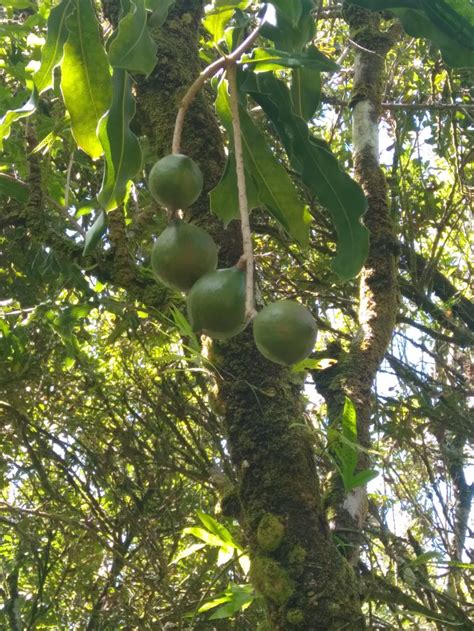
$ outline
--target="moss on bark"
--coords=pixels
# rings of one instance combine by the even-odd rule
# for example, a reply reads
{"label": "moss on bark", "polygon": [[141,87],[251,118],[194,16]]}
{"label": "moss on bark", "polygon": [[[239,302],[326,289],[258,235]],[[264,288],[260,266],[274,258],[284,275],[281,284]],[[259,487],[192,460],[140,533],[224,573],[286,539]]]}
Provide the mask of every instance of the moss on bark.
{"label": "moss on bark", "polygon": [[[292,382],[288,370],[266,360],[257,352],[250,328],[228,342],[215,342],[211,348],[211,358],[219,376],[219,407],[239,485],[232,502],[239,505],[239,517],[247,539],[253,563],[252,575],[256,586],[264,595],[268,608],[269,628],[280,631],[289,627],[288,614],[292,619],[291,628],[308,631],[350,628],[356,631],[365,627],[361,613],[357,582],[353,571],[337,551],[325,520],[311,444],[306,430],[300,426],[303,413],[300,386]],[[180,99],[201,69],[198,54],[198,32],[203,3],[192,0],[178,0],[171,16],[157,35],[158,63],[151,77],[137,79],[137,113],[141,134],[147,134],[155,158],[169,153],[174,122]],[[194,217],[211,232],[221,248],[221,264],[228,265],[235,263],[241,252],[240,227],[236,221],[226,230],[210,215],[206,193],[218,182],[224,163],[222,140],[208,99],[205,92],[196,101],[186,117],[183,138],[183,150],[200,164],[205,180],[205,192],[193,208]],[[272,543],[268,545],[266,528],[258,527],[268,519],[272,515]],[[275,580],[280,586],[275,592]]]}

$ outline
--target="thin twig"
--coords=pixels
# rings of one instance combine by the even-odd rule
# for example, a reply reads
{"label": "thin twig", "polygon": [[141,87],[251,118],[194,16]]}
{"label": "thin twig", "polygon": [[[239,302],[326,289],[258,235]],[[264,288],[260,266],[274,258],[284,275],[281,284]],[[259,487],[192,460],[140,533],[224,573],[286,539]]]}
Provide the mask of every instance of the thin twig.
{"label": "thin twig", "polygon": [[237,89],[235,64],[231,64],[227,66],[227,77],[229,84],[230,103],[232,115],[232,120],[238,194],[242,236],[243,242],[243,254],[246,264],[246,299],[245,304],[246,318],[250,319],[255,316],[254,297],[254,280],[253,276],[254,268],[254,264],[251,231],[246,186],[242,142]]}
{"label": "thin twig", "polygon": [[172,143],[172,153],[180,153],[182,132],[186,113],[196,95],[203,86],[207,79],[213,76],[228,64],[232,64],[239,59],[244,52],[251,46],[258,36],[262,23],[229,55],[221,57],[205,68],[192,84],[181,101],[176,118]]}

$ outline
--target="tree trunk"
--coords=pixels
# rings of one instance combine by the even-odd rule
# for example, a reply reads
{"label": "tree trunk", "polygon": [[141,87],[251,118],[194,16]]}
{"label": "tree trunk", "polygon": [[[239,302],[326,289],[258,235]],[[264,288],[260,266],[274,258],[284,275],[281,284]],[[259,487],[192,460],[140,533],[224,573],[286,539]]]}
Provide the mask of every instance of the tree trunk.
{"label": "tree trunk", "polygon": [[[219,394],[231,457],[239,482],[237,493],[240,506],[239,517],[250,548],[252,560],[251,579],[267,604],[270,629],[320,630],[363,629],[365,624],[360,608],[357,582],[353,570],[336,549],[324,515],[310,437],[302,426],[303,412],[300,387],[293,384],[288,371],[265,360],[257,351],[249,327],[247,331],[227,343],[213,343],[213,360],[221,376]],[[156,39],[158,46],[158,64],[149,79],[138,79],[137,96],[138,120],[142,133],[146,132],[157,157],[169,153],[174,122],[180,99],[201,69],[198,54],[198,31],[204,3],[191,0],[179,0]],[[223,149],[221,136],[205,92],[195,101],[186,118],[183,137],[183,150],[200,164],[205,179],[205,193],[215,186],[223,169]],[[234,265],[242,252],[238,222],[233,222],[226,231],[209,213],[207,198],[204,194],[196,205],[194,218],[210,231],[220,245],[220,265]]]}
{"label": "tree trunk", "polygon": [[[398,306],[397,270],[396,265],[398,248],[395,229],[389,210],[387,182],[379,163],[378,146],[378,125],[381,107],[385,56],[393,44],[395,36],[400,33],[398,22],[388,33],[379,29],[379,14],[351,5],[345,5],[344,16],[350,28],[350,36],[355,45],[355,56],[353,86],[351,105],[353,109],[353,153],[356,178],[363,188],[368,200],[368,209],[363,219],[370,235],[369,255],[361,273],[359,307],[359,328],[347,356],[339,350],[337,354],[338,366],[314,374],[316,385],[327,402],[331,420],[335,425],[340,416],[345,397],[349,397],[354,405],[357,416],[357,442],[365,449],[370,448],[371,393],[376,374],[392,336],[396,321]],[[337,534],[345,543],[345,554],[355,566],[358,560],[361,541],[361,530],[367,514],[367,493],[364,485],[345,493],[338,479],[330,501],[335,513],[335,526]],[[358,461],[358,471],[369,468],[370,460],[366,451],[360,451]]]}

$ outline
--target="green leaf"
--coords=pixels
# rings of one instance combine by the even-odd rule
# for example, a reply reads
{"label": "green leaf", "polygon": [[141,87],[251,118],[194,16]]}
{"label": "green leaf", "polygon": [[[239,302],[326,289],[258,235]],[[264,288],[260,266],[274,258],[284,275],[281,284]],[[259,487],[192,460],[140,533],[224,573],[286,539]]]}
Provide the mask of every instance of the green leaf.
{"label": "green leaf", "polygon": [[[466,33],[462,26],[467,24],[459,14],[458,16],[459,32],[457,37],[451,36],[452,29],[450,27],[445,29],[439,28],[425,12],[408,9],[394,9],[393,11],[400,20],[406,32],[413,37],[421,37],[429,39],[439,47],[444,60],[449,66],[457,68],[468,67],[474,67],[474,51],[472,47],[472,41],[474,41],[474,34]],[[472,37],[471,41],[467,37]]]}
{"label": "green leaf", "polygon": [[[263,135],[254,124],[247,112],[241,107],[239,107],[245,165],[247,172],[252,174],[258,193],[259,201],[293,238],[304,246],[308,243],[308,215],[304,205],[300,200],[291,180],[283,166],[276,160]],[[227,82],[223,81],[219,85],[216,103],[216,110],[221,121],[228,133],[232,138],[232,119],[229,96],[227,89]]]}
{"label": "green leaf", "polygon": [[226,595],[222,596],[220,596],[209,601],[205,603],[198,609],[198,613],[203,613],[212,609],[223,603],[227,603],[229,599],[230,598]]}
{"label": "green leaf", "polygon": [[322,71],[336,71],[339,67],[337,64],[328,58],[314,47],[312,54],[303,53],[297,54],[270,48],[255,48],[250,55],[243,55],[241,62],[247,65],[251,65],[254,72],[264,72],[274,70],[289,68],[302,68],[304,67]]}
{"label": "green leaf", "polygon": [[6,7],[16,10],[21,10],[28,9],[34,7],[33,3],[29,0],[2,0],[0,4]]}
{"label": "green leaf", "polygon": [[22,118],[29,117],[36,110],[38,103],[38,93],[35,87],[28,101],[24,105],[17,109],[7,111],[5,115],[0,120],[0,150],[3,150],[3,140],[8,138],[10,134],[12,124]]}
{"label": "green leaf", "polygon": [[218,547],[222,547],[228,549],[229,545],[218,536],[212,533],[205,529],[195,526],[197,527],[190,527],[183,529],[183,534],[190,534],[200,539],[209,545]]}
{"label": "green leaf", "polygon": [[102,237],[105,233],[107,228],[107,221],[106,214],[101,210],[99,214],[92,225],[88,230],[86,234],[85,239],[83,254],[85,256],[91,253],[97,245]]}
{"label": "green leaf", "polygon": [[109,54],[109,59],[112,66],[134,72],[149,75],[156,65],[156,57],[157,45],[152,38],[147,26],[147,18],[145,4],[145,0],[131,0],[128,13],[120,20],[117,34],[110,45]]}
{"label": "green leaf", "polygon": [[443,57],[447,64],[453,67],[474,67],[474,9],[471,4],[465,0],[351,0],[351,3],[372,10],[390,9],[400,20],[406,32],[411,36],[427,38],[434,42],[440,49]]}
{"label": "green leaf", "polygon": [[27,203],[29,194],[27,184],[16,178],[0,172],[0,196],[12,198],[22,203]]}
{"label": "green leaf", "polygon": [[[233,151],[229,151],[224,171],[218,185],[209,193],[211,211],[215,213],[224,223],[225,227],[234,219],[240,218],[236,172],[235,155]],[[258,193],[253,178],[246,171],[246,187],[249,210],[259,206]]]}
{"label": "green leaf", "polygon": [[216,44],[224,38],[225,30],[229,21],[234,15],[237,9],[243,10],[250,4],[250,0],[216,0],[210,10],[206,12],[206,15],[203,21],[203,24],[206,29],[212,36],[212,43]]}
{"label": "green leaf", "polygon": [[276,48],[281,50],[290,51],[294,53],[301,53],[307,43],[313,39],[315,32],[315,23],[312,12],[315,8],[315,4],[313,0],[279,0],[272,2],[276,9],[276,24],[265,23],[261,30],[261,35],[275,42]]}
{"label": "green leaf", "polygon": [[168,16],[169,12],[173,7],[175,3],[175,0],[147,0],[146,5],[147,9],[151,10],[152,14],[148,20],[148,26],[151,28],[158,28],[162,26],[165,22]]}
{"label": "green leaf", "polygon": [[141,167],[142,159],[140,144],[136,136],[130,130],[129,125],[135,114],[135,102],[131,90],[131,81],[127,71],[115,68],[112,81],[113,89],[113,99],[108,115],[101,120],[99,126],[99,137],[105,154],[105,170],[101,189],[98,195],[98,200],[104,210],[109,211],[118,207],[123,201],[126,194],[128,182],[135,177]]}
{"label": "green leaf", "polygon": [[209,618],[209,620],[213,620],[229,618],[233,616],[240,611],[245,610],[253,601],[255,597],[255,593],[251,585],[241,585],[231,584],[226,591],[227,602],[218,608]]}
{"label": "green leaf", "polygon": [[355,407],[350,399],[346,396],[344,406],[340,421],[342,432],[331,426],[328,431],[328,446],[333,457],[342,479],[345,491],[348,492],[356,487],[363,486],[373,479],[378,476],[378,472],[373,470],[368,469],[354,473],[358,462],[358,452],[362,449],[357,442],[357,416]]}
{"label": "green leaf", "polygon": [[208,12],[202,23],[206,29],[212,36],[212,41],[215,45],[223,38],[226,25],[232,17],[234,13],[234,9],[232,8],[222,7],[224,8],[215,8]]}
{"label": "green leaf", "polygon": [[192,555],[196,552],[200,550],[205,547],[206,543],[196,543],[187,547],[182,551],[177,554],[172,560],[169,565],[177,564],[179,561]]}
{"label": "green leaf", "polygon": [[355,407],[351,400],[346,396],[341,420],[342,424],[343,436],[348,440],[353,442],[357,442],[357,416]]}
{"label": "green leaf", "polygon": [[38,69],[33,78],[37,89],[40,94],[53,86],[53,73],[55,68],[59,65],[63,53],[63,49],[67,36],[66,20],[71,6],[72,6],[72,0],[61,0],[63,1],[51,10],[47,25],[47,35],[45,44],[42,49],[42,55],[40,68]]}
{"label": "green leaf", "polygon": [[[321,80],[320,71],[316,69],[305,67],[294,68],[292,72],[292,78],[290,91],[293,109],[294,113],[304,119],[305,121],[309,121],[314,115],[320,103],[321,93]],[[315,47],[310,47],[306,54],[310,56],[315,55],[315,51],[320,54]]]}
{"label": "green leaf", "polygon": [[240,550],[240,546],[235,542],[230,532],[221,524],[217,520],[211,516],[200,511],[197,511],[197,515],[200,520],[205,527],[211,532],[220,537],[222,541],[234,548]]}
{"label": "green leaf", "polygon": [[271,4],[272,4],[280,15],[289,22],[292,26],[296,27],[302,15],[302,5],[301,0],[272,0]]}
{"label": "green leaf", "polygon": [[182,312],[178,310],[175,306],[171,306],[171,312],[174,324],[182,336],[188,338],[189,342],[191,348],[199,354],[201,350],[200,344],[196,335],[192,329],[191,325],[187,319]]}
{"label": "green leaf", "polygon": [[370,481],[375,478],[379,475],[377,471],[368,469],[358,472],[357,474],[353,475],[348,474],[343,476],[343,480],[345,491],[348,492],[359,486],[364,486]]}
{"label": "green leaf", "polygon": [[368,232],[360,220],[366,210],[367,202],[360,186],[346,173],[340,169],[336,158],[331,152],[327,144],[311,136],[307,125],[303,119],[294,113],[290,93],[285,84],[270,73],[258,76],[247,72],[247,77],[242,86],[261,106],[272,122],[284,146],[293,169],[299,173],[304,183],[322,205],[328,209],[338,237],[337,254],[332,263],[332,269],[343,281],[358,275],[368,254]]}
{"label": "green leaf", "polygon": [[111,80],[107,58],[100,36],[98,23],[90,0],[80,0],[75,3],[75,10],[66,22],[70,33],[64,47],[64,55],[61,62],[61,89],[66,107],[70,116],[73,135],[79,147],[85,151],[92,159],[96,159],[102,155],[103,149],[97,135],[98,123],[110,106],[112,94]]}

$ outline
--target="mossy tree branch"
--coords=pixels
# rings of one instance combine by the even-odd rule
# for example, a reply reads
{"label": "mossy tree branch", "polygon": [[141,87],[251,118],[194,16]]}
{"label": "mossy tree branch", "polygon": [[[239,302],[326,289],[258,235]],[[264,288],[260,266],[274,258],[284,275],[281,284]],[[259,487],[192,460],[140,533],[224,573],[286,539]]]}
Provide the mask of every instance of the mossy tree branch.
{"label": "mossy tree branch", "polygon": [[[361,273],[359,307],[359,329],[347,354],[340,354],[338,368],[315,376],[316,382],[327,402],[330,415],[334,423],[339,418],[346,395],[353,401],[357,414],[358,442],[366,449],[370,446],[369,427],[371,415],[371,391],[376,374],[392,336],[398,311],[397,262],[397,239],[389,208],[387,182],[379,163],[378,148],[378,124],[381,108],[385,56],[395,41],[398,25],[390,32],[380,31],[380,15],[353,5],[345,5],[344,17],[349,26],[351,39],[356,43],[353,86],[351,103],[353,110],[353,149],[355,176],[363,188],[368,200],[368,209],[363,219],[370,233],[370,246],[368,258]],[[367,512],[366,488],[362,486],[345,493],[341,488],[331,496],[331,503],[335,512],[335,526],[348,545],[347,554],[353,563],[357,562],[361,531]],[[369,468],[368,451],[360,451],[358,470]]]}

